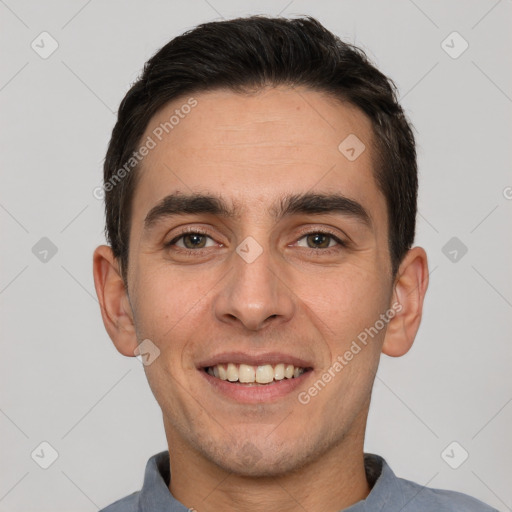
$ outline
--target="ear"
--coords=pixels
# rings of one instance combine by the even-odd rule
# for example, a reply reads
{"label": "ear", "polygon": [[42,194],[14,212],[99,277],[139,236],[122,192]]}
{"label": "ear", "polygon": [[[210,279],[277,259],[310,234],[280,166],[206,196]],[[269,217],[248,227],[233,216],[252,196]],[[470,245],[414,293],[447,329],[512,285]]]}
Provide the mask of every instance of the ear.
{"label": "ear", "polygon": [[423,304],[429,280],[427,257],[425,251],[420,247],[415,247],[407,252],[399,268],[395,281],[392,302],[395,315],[388,324],[382,348],[382,352],[388,356],[397,357],[404,355],[412,346],[421,321]]}
{"label": "ear", "polygon": [[138,347],[132,311],[124,281],[121,276],[118,262],[109,246],[103,245],[96,248],[93,257],[93,271],[95,287],[100,305],[102,317],[106,330],[118,351],[125,356],[135,357],[134,350]]}

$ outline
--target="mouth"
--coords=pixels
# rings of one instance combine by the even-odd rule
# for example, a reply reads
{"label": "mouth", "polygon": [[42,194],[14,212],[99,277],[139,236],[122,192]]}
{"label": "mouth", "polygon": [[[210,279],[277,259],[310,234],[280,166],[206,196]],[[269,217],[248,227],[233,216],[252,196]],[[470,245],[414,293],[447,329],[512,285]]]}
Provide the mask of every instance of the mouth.
{"label": "mouth", "polygon": [[204,367],[203,370],[211,376],[226,382],[247,385],[267,385],[288,379],[296,379],[306,372],[311,371],[311,368],[307,367],[306,368],[284,363],[255,365],[230,363],[218,364],[212,366]]}
{"label": "mouth", "polygon": [[258,356],[236,353],[231,353],[217,356],[201,363],[197,369],[209,385],[209,389],[224,399],[246,404],[268,402],[274,402],[291,394],[313,374],[313,367],[308,361],[281,354],[262,354]]}

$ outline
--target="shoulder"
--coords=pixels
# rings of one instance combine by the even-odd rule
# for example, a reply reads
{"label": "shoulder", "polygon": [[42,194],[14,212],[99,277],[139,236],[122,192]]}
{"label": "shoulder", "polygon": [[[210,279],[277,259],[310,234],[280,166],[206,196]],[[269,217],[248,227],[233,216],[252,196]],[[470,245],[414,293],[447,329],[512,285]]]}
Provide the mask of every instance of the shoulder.
{"label": "shoulder", "polygon": [[120,499],[109,505],[105,508],[98,511],[100,512],[139,512],[139,500],[140,490]]}
{"label": "shoulder", "polygon": [[453,512],[454,510],[464,512],[498,512],[497,510],[470,496],[459,492],[426,487],[410,481],[398,477],[397,482],[401,489],[404,500],[404,507],[403,512],[423,511],[442,512]]}
{"label": "shoulder", "polygon": [[373,488],[366,500],[366,510],[378,510],[382,512],[456,512],[498,512],[497,510],[470,496],[459,492],[427,487],[406,479],[397,477],[382,456],[371,454],[365,454],[365,468],[368,481]]}

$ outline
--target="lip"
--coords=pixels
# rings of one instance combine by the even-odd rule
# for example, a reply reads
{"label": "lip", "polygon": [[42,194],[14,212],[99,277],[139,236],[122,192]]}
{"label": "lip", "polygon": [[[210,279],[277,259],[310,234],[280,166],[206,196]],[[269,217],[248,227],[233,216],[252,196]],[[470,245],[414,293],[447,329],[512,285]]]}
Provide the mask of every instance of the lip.
{"label": "lip", "polygon": [[[213,391],[230,400],[245,404],[250,404],[266,402],[274,402],[291,394],[312,376],[314,368],[312,362],[305,359],[280,352],[254,352],[230,351],[213,355],[199,363],[197,369]],[[267,364],[274,365],[281,363],[293,365],[307,370],[297,378],[284,379],[263,385],[250,385],[234,382],[224,381],[208,374],[205,368],[228,363],[258,366]]]}
{"label": "lip", "polygon": [[294,365],[296,367],[312,369],[313,365],[311,362],[291,355],[275,352],[256,353],[238,352],[224,352],[210,357],[202,361],[198,364],[197,368],[201,370],[205,368],[221,364],[233,363],[236,364],[245,364],[253,366],[258,366],[267,364],[274,365],[281,363]]}
{"label": "lip", "polygon": [[203,368],[197,369],[210,387],[217,393],[224,397],[242,404],[268,403],[276,401],[290,395],[306,382],[315,373],[311,370],[307,371],[295,378],[285,379],[267,384],[263,385],[252,385],[242,384],[235,382],[224,381],[208,374]]}

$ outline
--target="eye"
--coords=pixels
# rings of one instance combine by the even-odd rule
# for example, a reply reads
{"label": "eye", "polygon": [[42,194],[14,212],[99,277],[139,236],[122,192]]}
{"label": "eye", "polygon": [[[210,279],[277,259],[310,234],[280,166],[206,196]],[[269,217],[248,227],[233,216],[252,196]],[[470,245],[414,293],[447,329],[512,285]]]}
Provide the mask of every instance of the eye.
{"label": "eye", "polygon": [[[200,232],[186,232],[176,237],[165,245],[170,246],[175,245],[180,248],[189,250],[200,249],[216,245],[212,238],[205,234]],[[208,238],[211,242],[210,245],[207,245]]]}
{"label": "eye", "polygon": [[[346,246],[346,244],[336,236],[333,233],[319,231],[315,232],[308,233],[300,238],[297,243],[297,245],[303,247],[314,250],[323,249],[330,249],[337,246]],[[306,246],[300,244],[300,240],[305,240]]]}

